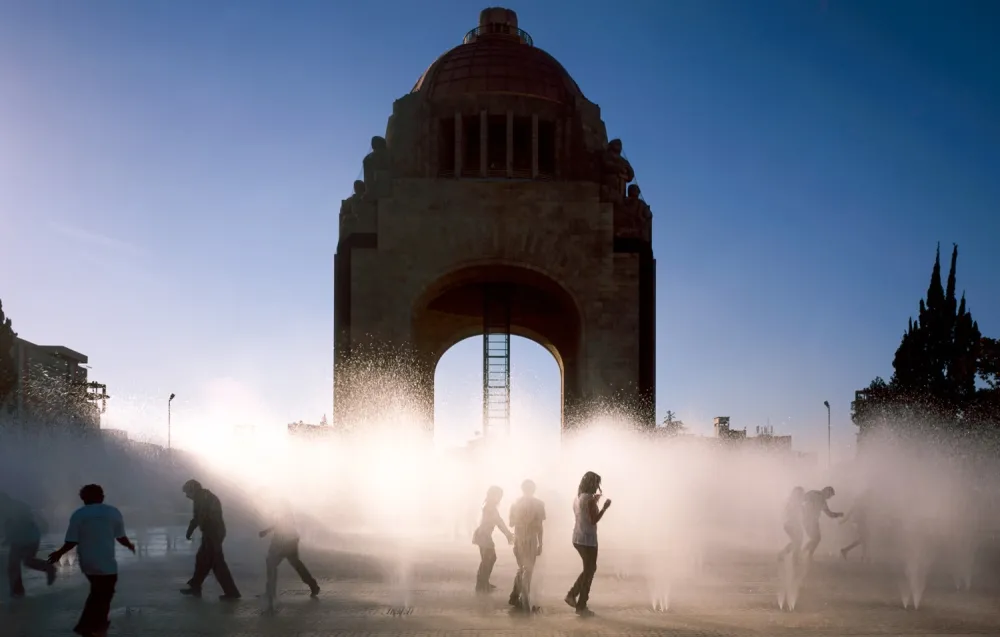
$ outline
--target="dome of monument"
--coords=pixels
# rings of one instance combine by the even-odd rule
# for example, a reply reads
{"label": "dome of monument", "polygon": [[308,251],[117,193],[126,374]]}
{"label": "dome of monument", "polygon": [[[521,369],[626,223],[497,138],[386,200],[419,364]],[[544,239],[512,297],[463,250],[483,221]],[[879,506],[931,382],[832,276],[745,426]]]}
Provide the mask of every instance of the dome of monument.
{"label": "dome of monument", "polygon": [[544,51],[534,46],[531,37],[517,26],[517,17],[515,11],[499,8],[490,8],[481,11],[479,26],[466,34],[462,44],[445,53],[429,66],[416,83],[411,92],[425,95],[430,100],[474,94],[499,94],[520,95],[548,100],[563,104],[573,103],[576,97],[584,97],[577,84],[557,60]]}

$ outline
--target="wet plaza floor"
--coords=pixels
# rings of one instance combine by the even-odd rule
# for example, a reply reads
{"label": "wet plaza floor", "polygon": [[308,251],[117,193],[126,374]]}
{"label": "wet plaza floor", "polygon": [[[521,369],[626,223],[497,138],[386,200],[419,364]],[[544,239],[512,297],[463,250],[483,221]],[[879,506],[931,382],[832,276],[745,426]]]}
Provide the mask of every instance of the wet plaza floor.
{"label": "wet plaza floor", "polygon": [[[112,636],[199,636],[236,637],[348,635],[467,636],[478,634],[509,635],[1000,635],[1000,599],[995,588],[985,585],[961,592],[943,577],[929,581],[920,610],[903,609],[897,576],[889,567],[842,562],[825,556],[814,564],[802,588],[794,613],[778,610],[781,581],[773,557],[769,554],[706,562],[696,576],[678,577],[657,591],[669,608],[658,612],[645,578],[615,571],[611,558],[601,561],[590,604],[597,616],[581,620],[560,599],[576,575],[574,562],[568,560],[562,568],[540,563],[535,588],[541,612],[528,618],[510,613],[506,591],[513,576],[513,559],[502,548],[492,581],[500,587],[493,596],[477,597],[471,591],[478,558],[473,547],[437,547],[418,551],[403,571],[372,555],[371,545],[341,546],[322,552],[304,545],[302,555],[323,589],[315,600],[287,564],[280,567],[278,609],[268,614],[259,595],[264,589],[263,559],[267,542],[244,537],[227,540],[227,556],[244,599],[230,604],[217,601],[218,587],[210,576],[203,600],[185,598],[177,593],[191,573],[195,544],[183,539],[183,529],[149,529],[144,553],[137,557],[121,551],[118,591],[112,607]],[[42,574],[26,573],[27,599],[0,602],[0,637],[44,637],[69,634],[86,596],[87,584],[69,555],[54,586],[46,587]],[[48,537],[43,554],[54,548],[57,539]]]}

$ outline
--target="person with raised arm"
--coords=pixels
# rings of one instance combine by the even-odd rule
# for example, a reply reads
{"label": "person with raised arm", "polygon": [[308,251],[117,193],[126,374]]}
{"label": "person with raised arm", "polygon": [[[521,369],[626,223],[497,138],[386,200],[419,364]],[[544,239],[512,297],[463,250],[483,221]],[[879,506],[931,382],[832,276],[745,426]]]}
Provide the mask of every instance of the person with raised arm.
{"label": "person with raised arm", "polygon": [[481,521],[473,535],[473,543],[479,547],[481,558],[481,562],[477,573],[476,592],[480,594],[488,594],[497,588],[489,582],[497,557],[494,542],[492,536],[495,529],[499,528],[507,539],[509,544],[513,544],[514,538],[512,534],[505,524],[499,512],[498,506],[503,496],[503,490],[498,486],[491,486],[488,490],[482,508]]}
{"label": "person with raised arm", "polygon": [[601,485],[601,476],[591,471],[584,473],[578,488],[578,494],[573,504],[575,519],[572,541],[583,563],[583,570],[565,598],[565,602],[576,610],[577,614],[585,617],[594,615],[588,606],[590,591],[597,566],[598,548],[597,525],[611,505],[610,499],[599,505],[602,496]]}
{"label": "person with raised arm", "polygon": [[822,513],[833,519],[841,518],[843,513],[831,511],[827,501],[835,495],[834,487],[828,486],[819,491],[809,491],[804,495],[803,504],[803,522],[805,533],[809,540],[803,550],[810,561],[821,540],[820,525],[820,517]]}
{"label": "person with raised arm", "polygon": [[105,496],[102,486],[89,484],[81,488],[79,495],[84,504],[71,515],[63,546],[49,555],[48,563],[53,566],[67,553],[76,548],[80,569],[90,583],[90,591],[79,619],[73,630],[78,635],[93,636],[104,635],[110,625],[109,616],[111,602],[115,593],[118,576],[118,569],[115,553],[115,542],[135,553],[136,548],[126,535],[122,513],[116,508],[104,503]]}

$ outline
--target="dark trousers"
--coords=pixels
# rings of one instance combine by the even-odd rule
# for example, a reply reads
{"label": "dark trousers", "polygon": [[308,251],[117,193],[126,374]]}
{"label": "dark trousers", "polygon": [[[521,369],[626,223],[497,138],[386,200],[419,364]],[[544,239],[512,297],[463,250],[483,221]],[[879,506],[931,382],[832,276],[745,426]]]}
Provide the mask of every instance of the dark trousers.
{"label": "dark trousers", "polygon": [[112,600],[114,596],[118,575],[91,575],[85,575],[90,583],[90,591],[85,603],[83,611],[74,630],[78,634],[87,635],[105,630],[110,624],[108,617]]}
{"label": "dark trousers", "polygon": [[490,589],[490,578],[497,558],[495,548],[480,546],[481,563],[477,574],[476,591],[483,592],[488,592]]}
{"label": "dark trousers", "polygon": [[577,601],[576,607],[579,609],[587,608],[592,581],[596,572],[598,551],[598,547],[594,546],[586,546],[578,544],[574,544],[574,546],[581,557],[583,564],[583,570],[570,590],[568,595]]}
{"label": "dark trousers", "polygon": [[537,541],[515,541],[514,554],[518,567],[509,601],[511,605],[520,606],[526,610],[530,610],[531,603],[530,598],[531,581],[539,550]]}
{"label": "dark trousers", "polygon": [[9,591],[12,596],[20,596],[25,594],[22,577],[22,565],[31,569],[45,572],[52,568],[46,562],[35,557],[39,549],[39,541],[22,543],[12,543],[9,548],[7,559],[7,572],[9,584]]}
{"label": "dark trousers", "polygon": [[235,583],[224,556],[221,539],[210,538],[203,535],[195,560],[195,571],[188,584],[192,589],[200,591],[204,582],[210,571],[214,575],[226,596],[239,596],[240,593]]}
{"label": "dark trousers", "polygon": [[266,594],[268,599],[273,601],[276,595],[277,569],[280,563],[285,559],[293,567],[303,582],[313,591],[318,590],[318,585],[299,556],[299,539],[291,540],[271,541],[266,561]]}

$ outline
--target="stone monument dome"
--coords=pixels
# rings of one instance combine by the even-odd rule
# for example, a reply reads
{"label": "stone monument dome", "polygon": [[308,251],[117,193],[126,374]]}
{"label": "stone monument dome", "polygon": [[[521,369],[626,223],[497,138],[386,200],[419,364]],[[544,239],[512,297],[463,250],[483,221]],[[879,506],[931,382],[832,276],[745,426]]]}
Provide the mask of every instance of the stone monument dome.
{"label": "stone monument dome", "polygon": [[578,85],[557,60],[541,49],[535,47],[529,34],[519,28],[516,13],[509,9],[489,8],[481,12],[478,27],[468,32],[460,45],[445,53],[429,66],[416,83],[411,92],[424,95],[429,100],[472,94],[501,94],[520,95],[545,99],[562,104],[572,104],[577,97],[584,97]]}

